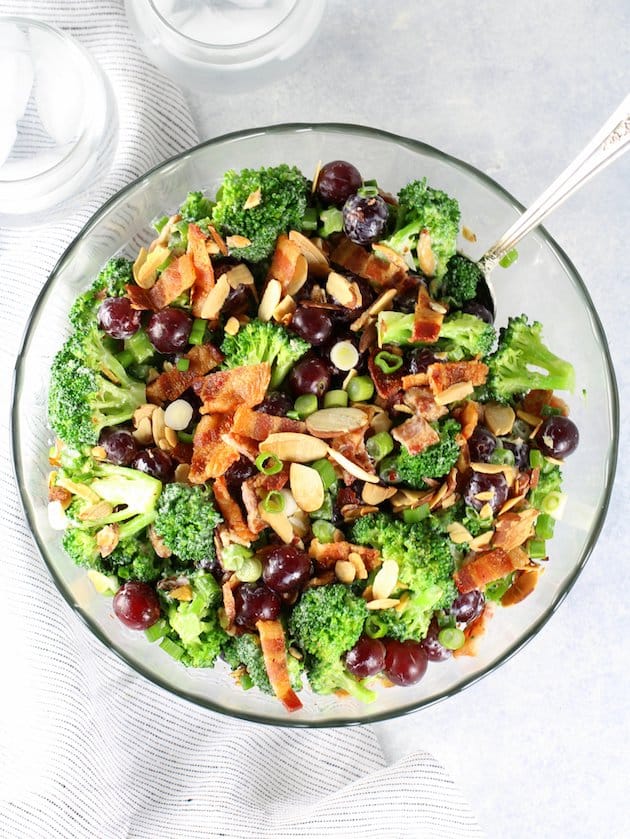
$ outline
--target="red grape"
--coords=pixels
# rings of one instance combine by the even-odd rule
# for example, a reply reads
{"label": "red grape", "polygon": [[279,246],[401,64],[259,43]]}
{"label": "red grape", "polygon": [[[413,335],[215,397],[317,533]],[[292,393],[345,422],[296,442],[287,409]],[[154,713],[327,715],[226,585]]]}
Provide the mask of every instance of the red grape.
{"label": "red grape", "polygon": [[255,625],[258,620],[275,620],[280,613],[281,601],[277,594],[265,586],[257,584],[240,584],[234,591],[235,608],[236,614],[235,621],[237,625],[251,629],[255,629]]}
{"label": "red grape", "polygon": [[458,596],[451,605],[450,612],[458,623],[470,623],[482,613],[485,605],[485,595],[479,590],[475,589]]}
{"label": "red grape", "polygon": [[321,397],[329,388],[332,376],[331,368],[325,361],[314,355],[304,357],[293,368],[289,377],[289,384],[294,395],[314,394]]}
{"label": "red grape", "polygon": [[432,351],[426,348],[416,348],[410,353],[409,370],[410,374],[426,373],[429,366],[439,361]]}
{"label": "red grape", "polygon": [[173,461],[169,455],[158,448],[151,448],[140,451],[133,459],[130,464],[131,467],[146,473],[159,480],[165,482],[171,479],[174,471]]}
{"label": "red grape", "polygon": [[317,182],[317,192],[320,198],[326,203],[341,207],[350,195],[354,194],[362,186],[362,177],[358,170],[351,163],[341,160],[337,160],[327,163],[321,168]]}
{"label": "red grape", "polygon": [[229,467],[224,476],[230,493],[239,498],[241,487],[244,481],[259,473],[255,464],[242,454],[239,459]]}
{"label": "red grape", "polygon": [[151,342],[157,351],[164,354],[175,353],[185,348],[188,344],[188,340],[192,326],[192,319],[187,313],[180,309],[172,308],[166,308],[152,315],[147,326],[147,334]]}
{"label": "red grape", "polygon": [[385,665],[385,646],[381,640],[369,638],[368,636],[362,636],[357,642],[353,648],[346,653],[345,660],[345,664],[347,669],[351,674],[360,679],[376,675],[382,671]]}
{"label": "red grape", "polygon": [[287,394],[276,391],[270,391],[266,396],[262,403],[256,407],[256,411],[276,416],[285,416],[293,407],[293,402]]}
{"label": "red grape", "polygon": [[432,620],[426,635],[421,644],[429,661],[437,662],[446,660],[452,656],[451,651],[442,645],[438,639],[440,628],[435,620]]}
{"label": "red grape", "polygon": [[99,306],[97,317],[100,328],[114,339],[124,339],[133,336],[141,326],[141,312],[132,308],[130,300],[125,297],[108,297]]}
{"label": "red grape", "polygon": [[244,284],[238,284],[235,288],[231,288],[224,304],[221,309],[221,314],[226,317],[246,314],[252,301],[252,296],[248,286]]}
{"label": "red grape", "polygon": [[384,232],[387,224],[388,214],[388,208],[386,203],[380,195],[364,197],[357,194],[348,198],[343,208],[344,231],[350,240],[358,244],[368,244],[378,239]]}
{"label": "red grape", "polygon": [[301,590],[308,580],[312,569],[311,559],[306,552],[290,545],[281,545],[274,548],[266,554],[264,561],[263,579],[267,587],[279,594],[289,594]]}
{"label": "red grape", "polygon": [[421,680],[426,671],[428,662],[427,653],[420,643],[408,640],[403,642],[391,639],[385,639],[385,662],[384,673],[393,683],[402,686],[414,684]]}
{"label": "red grape", "polygon": [[123,428],[115,428],[111,427],[103,430],[99,439],[99,445],[104,448],[109,462],[118,465],[128,466],[137,454],[139,450],[138,445],[130,430]]}
{"label": "red grape", "polygon": [[[497,513],[507,499],[508,493],[508,485],[504,473],[488,474],[473,471],[471,476],[465,486],[463,495],[466,504],[474,508],[475,510],[480,511],[485,504],[489,504],[493,514]],[[479,499],[477,494],[491,492],[492,497],[488,499]]]}
{"label": "red grape", "polygon": [[558,415],[548,417],[543,423],[535,438],[543,454],[555,458],[562,459],[574,452],[579,442],[579,433],[576,425],[567,417]]}
{"label": "red grape", "polygon": [[494,435],[485,427],[477,425],[470,437],[468,443],[471,462],[489,462],[490,459],[497,446],[497,441]]}
{"label": "red grape", "polygon": [[128,627],[137,630],[144,630],[153,625],[160,618],[160,606],[158,597],[152,586],[147,583],[135,581],[129,581],[124,583],[113,598],[113,610],[118,619]]}
{"label": "red grape", "polygon": [[302,306],[297,309],[294,314],[290,325],[292,330],[305,340],[314,346],[320,346],[326,343],[331,336],[333,327],[331,317],[323,310],[313,306],[306,307]]}
{"label": "red grape", "polygon": [[491,311],[486,306],[479,302],[475,301],[467,301],[462,308],[463,312],[477,317],[489,324],[493,324],[494,318]]}

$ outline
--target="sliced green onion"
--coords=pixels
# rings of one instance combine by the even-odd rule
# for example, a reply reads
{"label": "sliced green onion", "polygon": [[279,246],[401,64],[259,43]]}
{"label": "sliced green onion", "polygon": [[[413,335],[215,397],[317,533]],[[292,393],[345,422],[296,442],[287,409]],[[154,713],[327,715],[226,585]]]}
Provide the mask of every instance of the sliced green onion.
{"label": "sliced green onion", "polygon": [[559,519],[562,515],[566,502],[567,498],[566,494],[555,490],[548,493],[542,500],[540,504],[540,511],[551,516],[555,519]]}
{"label": "sliced green onion", "polygon": [[324,408],[341,407],[346,407],[348,404],[348,395],[346,391],[342,390],[331,390],[324,394],[323,403]]}
{"label": "sliced green onion", "polygon": [[376,461],[380,461],[394,450],[394,441],[392,437],[387,431],[377,433],[366,441],[366,448],[367,452],[372,459]]}
{"label": "sliced green onion", "polygon": [[395,354],[385,350],[384,350],[375,355],[374,362],[384,374],[390,374],[395,372],[401,368],[403,364],[403,360],[401,356]]}
{"label": "sliced green onion", "polygon": [[537,449],[530,449],[529,456],[529,464],[532,469],[537,468],[541,468],[544,464],[544,457],[541,451]]}
{"label": "sliced green onion", "polygon": [[305,419],[311,414],[318,410],[318,402],[316,394],[305,394],[300,396],[295,400],[294,407],[295,412],[297,413],[300,419]]}
{"label": "sliced green onion", "polygon": [[242,582],[256,582],[262,575],[262,564],[260,560],[254,557],[244,559],[242,563],[235,573],[238,579]]}
{"label": "sliced green onion", "polygon": [[199,345],[203,344],[207,323],[205,319],[200,318],[196,318],[193,323],[189,337],[189,343],[193,345]]}
{"label": "sliced green onion", "polygon": [[377,196],[379,191],[377,186],[366,182],[364,182],[363,186],[357,190],[357,194],[365,198],[373,197]]}
{"label": "sliced green onion", "polygon": [[176,364],[177,371],[185,372],[189,369],[190,361],[188,358],[179,358]]}
{"label": "sliced green onion", "polygon": [[178,431],[177,434],[178,440],[183,443],[193,443],[193,438],[194,436],[192,432]]}
{"label": "sliced green onion", "polygon": [[269,513],[280,513],[284,510],[285,504],[285,499],[282,493],[276,490],[270,490],[262,501],[262,506],[265,511]]}
{"label": "sliced green onion", "polygon": [[318,224],[318,213],[316,207],[308,207],[305,212],[302,218],[302,229],[308,231],[316,231]]}
{"label": "sliced green onion", "polygon": [[320,236],[326,238],[334,233],[341,232],[343,229],[343,214],[341,210],[335,207],[329,207],[319,212],[321,225],[318,231]]}
{"label": "sliced green onion", "polygon": [[175,642],[167,636],[162,639],[162,640],[159,646],[173,658],[177,660],[181,659],[184,653],[184,648]]}
{"label": "sliced green onion", "polygon": [[387,624],[379,617],[377,615],[371,614],[366,619],[364,626],[364,631],[366,635],[371,638],[376,639],[383,637],[387,634]]}
{"label": "sliced green onion", "polygon": [[330,521],[332,521],[334,511],[333,504],[333,500],[330,493],[325,493],[324,500],[320,508],[319,508],[312,513],[312,517],[318,519],[324,519]]}
{"label": "sliced green onion", "polygon": [[465,638],[464,632],[456,627],[446,627],[439,632],[438,636],[438,640],[441,645],[447,649],[454,650],[460,649],[464,644],[466,639]]}
{"label": "sliced green onion", "polygon": [[286,415],[289,419],[300,420],[300,416],[299,416],[298,412],[292,409],[292,410],[287,411]]}
{"label": "sliced green onion", "polygon": [[337,343],[333,346],[329,353],[330,360],[333,365],[343,372],[347,372],[355,368],[359,360],[359,353],[352,341],[346,340]]}
{"label": "sliced green onion", "polygon": [[254,687],[254,683],[249,674],[245,671],[246,672],[242,672],[239,678],[239,684],[241,688],[245,691],[249,690]]}
{"label": "sliced green onion", "polygon": [[255,464],[259,471],[266,475],[273,475],[279,473],[283,467],[282,461],[273,453],[263,452],[256,457]]}
{"label": "sliced green onion", "polygon": [[378,187],[378,183],[376,179],[368,179],[363,181],[363,186],[366,187]]}
{"label": "sliced green onion", "polygon": [[145,636],[148,641],[152,643],[159,639],[164,637],[169,632],[169,625],[167,621],[162,618],[145,630]]}
{"label": "sliced green onion", "polygon": [[531,559],[542,559],[547,556],[546,543],[543,539],[530,539],[527,546],[528,548],[528,553]]}
{"label": "sliced green onion", "polygon": [[169,219],[168,215],[164,215],[153,220],[152,225],[158,234],[162,231],[163,227],[165,226]]}
{"label": "sliced green onion", "polygon": [[403,521],[408,524],[418,523],[429,516],[430,512],[429,504],[425,503],[417,507],[403,510]]}
{"label": "sliced green onion", "polygon": [[337,476],[333,466],[327,459],[323,458],[312,463],[311,467],[317,471],[321,479],[325,491],[327,490],[337,482]]}
{"label": "sliced green onion", "polygon": [[384,458],[379,465],[378,474],[381,481],[388,484],[395,484],[400,483],[401,478],[398,472],[396,455],[391,455]]}
{"label": "sliced green onion", "polygon": [[356,376],[348,383],[347,390],[349,398],[352,402],[360,402],[370,400],[374,394],[374,384],[369,376]]}
{"label": "sliced green onion", "polygon": [[512,572],[500,579],[487,584],[484,590],[484,592],[486,599],[495,602],[500,602],[501,599],[512,584],[514,577],[514,572]]}
{"label": "sliced green onion", "polygon": [[336,529],[332,523],[321,519],[318,519],[312,522],[312,529],[313,535],[320,543],[325,544],[331,543],[333,542]]}
{"label": "sliced green onion", "polygon": [[536,521],[535,530],[536,536],[540,539],[545,540],[553,538],[555,521],[553,517],[546,513],[540,513]]}
{"label": "sliced green onion", "polygon": [[146,333],[143,329],[139,329],[134,335],[124,340],[124,349],[130,351],[133,355],[135,361],[140,364],[145,362],[152,358],[155,353],[155,349],[151,343]]}
{"label": "sliced green onion", "polygon": [[132,352],[128,349],[124,349],[115,356],[116,360],[125,368],[133,364],[135,360]]}
{"label": "sliced green onion", "polygon": [[516,249],[512,249],[506,253],[499,262],[499,265],[504,268],[507,268],[515,262],[518,258],[518,252]]}
{"label": "sliced green onion", "polygon": [[511,450],[503,448],[499,446],[493,452],[490,457],[490,462],[494,464],[503,465],[514,465],[515,459],[513,452]]}

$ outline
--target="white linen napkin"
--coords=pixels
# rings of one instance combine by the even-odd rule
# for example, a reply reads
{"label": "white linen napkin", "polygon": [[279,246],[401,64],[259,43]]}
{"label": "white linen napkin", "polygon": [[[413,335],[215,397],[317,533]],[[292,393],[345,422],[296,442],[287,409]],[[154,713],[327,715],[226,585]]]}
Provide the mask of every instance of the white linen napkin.
{"label": "white linen napkin", "polygon": [[[231,720],[184,702],[141,678],[101,645],[60,597],[32,543],[12,476],[8,425],[10,377],[30,309],[58,256],[95,210],[114,192],[155,164],[198,141],[183,94],[145,59],[128,29],[121,0],[14,4],[0,0],[0,14],[30,14],[68,31],[89,49],[107,74],[117,99],[120,123],[119,145],[110,173],[82,207],[64,220],[33,231],[0,229],[0,361],[3,409],[0,431],[0,545],[3,700],[0,716],[0,837],[40,839],[225,837],[420,837],[451,839],[482,836],[471,810],[441,766],[428,754],[416,753],[388,767],[371,727],[315,731],[278,729]],[[157,110],[155,102],[169,102],[168,113]]]}

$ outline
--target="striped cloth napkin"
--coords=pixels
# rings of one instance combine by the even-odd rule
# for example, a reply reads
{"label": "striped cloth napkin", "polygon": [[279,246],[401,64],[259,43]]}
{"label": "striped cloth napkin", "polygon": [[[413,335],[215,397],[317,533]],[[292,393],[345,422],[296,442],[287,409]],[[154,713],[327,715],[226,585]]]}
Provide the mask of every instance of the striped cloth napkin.
{"label": "striped cloth napkin", "polygon": [[[177,699],[139,677],[98,642],[72,612],[54,586],[31,541],[12,476],[7,409],[3,410],[0,431],[0,497],[2,501],[0,583],[3,596],[3,711],[0,724],[0,836],[15,839],[93,839],[210,837],[383,837],[477,837],[482,835],[469,807],[443,769],[429,754],[417,753],[388,766],[371,727],[319,731],[269,728],[224,718]],[[127,26],[122,0],[87,0],[10,4],[0,0],[0,14],[29,14],[66,30],[90,50],[109,77],[119,108],[120,134],[116,157],[106,178],[71,216],[38,230],[0,230],[0,362],[2,393],[9,395],[11,372],[31,305],[59,255],[90,216],[110,195],[150,167],[198,141],[184,97],[140,52]],[[156,111],[155,102],[169,102],[168,113]]]}

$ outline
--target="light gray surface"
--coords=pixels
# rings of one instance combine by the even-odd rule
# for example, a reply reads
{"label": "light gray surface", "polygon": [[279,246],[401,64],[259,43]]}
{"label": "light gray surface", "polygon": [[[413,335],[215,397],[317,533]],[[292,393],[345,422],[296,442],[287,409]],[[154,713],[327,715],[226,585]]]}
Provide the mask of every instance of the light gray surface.
{"label": "light gray surface", "polygon": [[[243,95],[190,95],[202,139],[237,129],[286,121],[336,121],[364,123],[422,140],[468,161],[496,179],[525,204],[535,198],[581,148],[630,88],[630,5],[627,0],[499,2],[472,3],[468,0],[392,2],[329,0],[329,12],[313,51],[299,70],[274,85]],[[630,493],[629,430],[622,430],[619,467],[612,502],[602,536],[583,574],[557,613],[531,643],[504,667],[462,694],[435,707],[376,727],[391,760],[417,749],[427,749],[440,759],[465,791],[489,837],[614,837],[627,835],[626,811],[630,774],[630,730],[627,628],[630,623],[628,564]],[[607,333],[619,381],[622,417],[630,395],[630,310],[626,290],[630,257],[630,154],[595,179],[550,218],[546,226],[571,257],[589,287]]]}

